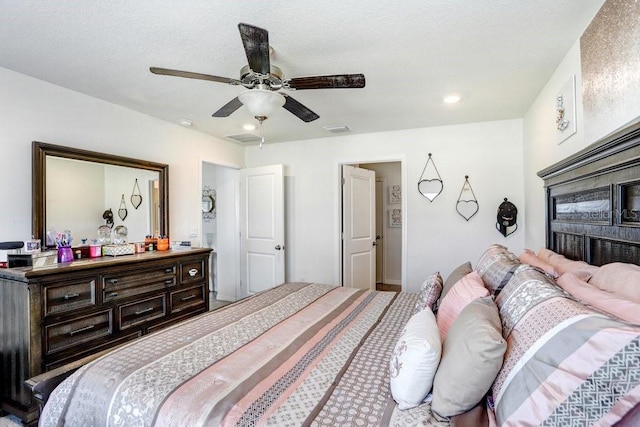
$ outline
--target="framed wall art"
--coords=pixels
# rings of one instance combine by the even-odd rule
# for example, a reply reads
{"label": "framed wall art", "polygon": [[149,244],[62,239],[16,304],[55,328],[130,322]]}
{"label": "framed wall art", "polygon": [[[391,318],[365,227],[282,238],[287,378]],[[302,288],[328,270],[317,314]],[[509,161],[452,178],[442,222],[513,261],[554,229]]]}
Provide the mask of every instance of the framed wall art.
{"label": "framed wall art", "polygon": [[397,228],[402,227],[402,210],[399,208],[391,208],[393,209],[389,209],[389,227],[392,228]]}
{"label": "framed wall art", "polygon": [[397,204],[401,203],[402,199],[401,185],[390,185],[389,188],[389,204]]}

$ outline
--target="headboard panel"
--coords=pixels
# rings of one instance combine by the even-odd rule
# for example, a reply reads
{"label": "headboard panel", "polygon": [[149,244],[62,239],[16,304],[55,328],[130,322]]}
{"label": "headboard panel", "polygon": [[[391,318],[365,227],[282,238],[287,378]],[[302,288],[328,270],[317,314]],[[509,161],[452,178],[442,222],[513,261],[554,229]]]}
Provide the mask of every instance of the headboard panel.
{"label": "headboard panel", "polygon": [[585,149],[566,159],[537,173],[543,179],[546,192],[546,247],[571,259],[583,260],[597,266],[612,262],[626,262],[640,265],[640,122],[633,126]]}

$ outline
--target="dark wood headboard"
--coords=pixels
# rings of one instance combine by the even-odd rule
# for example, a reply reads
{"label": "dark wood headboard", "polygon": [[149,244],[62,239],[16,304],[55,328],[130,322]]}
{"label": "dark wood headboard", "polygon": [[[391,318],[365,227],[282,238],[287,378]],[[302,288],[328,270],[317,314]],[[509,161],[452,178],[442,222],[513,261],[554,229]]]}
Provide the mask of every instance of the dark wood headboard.
{"label": "dark wood headboard", "polygon": [[546,247],[571,259],[582,260],[597,266],[612,262],[623,262],[640,264],[640,123],[592,145],[568,158],[537,173],[543,179],[546,192]]}

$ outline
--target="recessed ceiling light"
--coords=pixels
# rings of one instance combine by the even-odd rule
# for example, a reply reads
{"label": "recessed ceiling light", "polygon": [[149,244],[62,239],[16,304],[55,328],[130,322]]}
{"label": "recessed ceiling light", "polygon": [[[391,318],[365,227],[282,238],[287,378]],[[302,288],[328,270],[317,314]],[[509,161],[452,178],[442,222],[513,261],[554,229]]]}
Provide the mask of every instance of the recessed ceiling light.
{"label": "recessed ceiling light", "polygon": [[249,124],[244,124],[243,127],[244,130],[249,131],[255,130],[255,125],[253,124],[247,123]]}
{"label": "recessed ceiling light", "polygon": [[457,103],[461,100],[461,96],[458,94],[448,94],[450,95],[446,95],[443,99],[443,102],[448,104],[452,104]]}
{"label": "recessed ceiling light", "polygon": [[192,120],[188,119],[180,119],[178,122],[179,124],[183,126],[188,127],[192,126],[193,123]]}

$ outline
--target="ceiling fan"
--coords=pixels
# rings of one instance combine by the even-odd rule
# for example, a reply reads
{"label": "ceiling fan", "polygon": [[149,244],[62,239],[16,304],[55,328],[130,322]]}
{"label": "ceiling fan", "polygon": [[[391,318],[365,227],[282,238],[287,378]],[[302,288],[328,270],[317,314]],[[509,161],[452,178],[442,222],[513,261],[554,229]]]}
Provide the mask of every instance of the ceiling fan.
{"label": "ceiling fan", "polygon": [[270,63],[270,49],[267,30],[240,22],[238,26],[248,62],[248,65],[241,68],[239,79],[229,78],[199,73],[154,67],[149,68],[151,72],[156,74],[206,80],[234,85],[241,85],[247,89],[214,113],[212,117],[228,117],[244,104],[261,124],[276,108],[282,107],[290,112],[305,122],[310,122],[319,118],[317,114],[287,94],[280,92],[281,89],[288,90],[326,89],[345,88],[363,88],[365,84],[365,78],[363,74],[349,74],[303,77],[285,79],[282,71]]}

